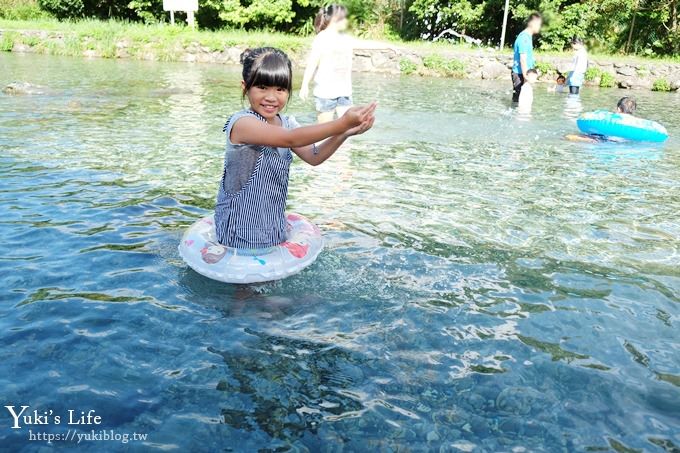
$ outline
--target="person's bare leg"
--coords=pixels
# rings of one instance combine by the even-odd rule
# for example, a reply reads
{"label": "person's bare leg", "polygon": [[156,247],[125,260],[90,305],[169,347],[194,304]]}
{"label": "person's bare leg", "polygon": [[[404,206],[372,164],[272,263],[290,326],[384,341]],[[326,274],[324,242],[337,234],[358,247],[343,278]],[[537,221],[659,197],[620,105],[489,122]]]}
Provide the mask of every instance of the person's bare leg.
{"label": "person's bare leg", "polygon": [[328,112],[322,112],[318,113],[317,120],[319,124],[329,122],[333,120],[334,118],[334,113],[335,112],[332,111]]}

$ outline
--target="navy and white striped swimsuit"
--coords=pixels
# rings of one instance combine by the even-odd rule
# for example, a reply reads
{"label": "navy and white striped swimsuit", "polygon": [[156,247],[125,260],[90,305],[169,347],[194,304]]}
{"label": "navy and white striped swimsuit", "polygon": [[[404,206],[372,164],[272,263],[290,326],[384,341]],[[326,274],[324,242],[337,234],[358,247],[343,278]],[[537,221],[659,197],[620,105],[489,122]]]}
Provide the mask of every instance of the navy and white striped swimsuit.
{"label": "navy and white striped swimsuit", "polygon": [[[230,117],[224,127],[227,137],[224,169],[218,193],[215,211],[215,225],[218,241],[225,246],[239,248],[263,248],[277,245],[286,240],[286,226],[285,213],[290,165],[293,157],[290,148],[275,148],[259,145],[233,144],[230,139],[231,130],[238,119],[247,116],[253,116],[261,120],[266,121],[262,116],[251,110],[243,110]],[[254,167],[247,181],[243,181],[243,162],[255,160]],[[298,126],[294,119],[280,116],[283,127],[290,129]]]}

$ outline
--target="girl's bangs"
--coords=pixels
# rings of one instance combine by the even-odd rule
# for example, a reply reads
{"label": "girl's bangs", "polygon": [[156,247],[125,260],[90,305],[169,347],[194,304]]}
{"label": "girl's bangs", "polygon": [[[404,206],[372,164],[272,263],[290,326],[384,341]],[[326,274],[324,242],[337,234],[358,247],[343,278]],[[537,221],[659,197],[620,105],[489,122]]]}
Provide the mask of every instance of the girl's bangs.
{"label": "girl's bangs", "polygon": [[248,86],[265,86],[282,88],[292,92],[292,73],[288,62],[274,54],[269,54],[264,57],[261,64],[254,73],[251,82]]}

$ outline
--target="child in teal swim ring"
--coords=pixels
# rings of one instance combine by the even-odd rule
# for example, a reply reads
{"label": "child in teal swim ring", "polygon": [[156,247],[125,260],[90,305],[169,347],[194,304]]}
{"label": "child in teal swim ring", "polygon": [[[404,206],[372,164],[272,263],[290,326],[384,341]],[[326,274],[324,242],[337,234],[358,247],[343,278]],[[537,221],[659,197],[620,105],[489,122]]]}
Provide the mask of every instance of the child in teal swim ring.
{"label": "child in teal swim ring", "polygon": [[[619,139],[599,135],[572,134],[568,134],[565,138],[571,141],[577,141],[591,143],[611,142],[622,141]],[[635,99],[631,97],[623,97],[617,102],[616,113],[626,115],[634,115],[637,107]]]}

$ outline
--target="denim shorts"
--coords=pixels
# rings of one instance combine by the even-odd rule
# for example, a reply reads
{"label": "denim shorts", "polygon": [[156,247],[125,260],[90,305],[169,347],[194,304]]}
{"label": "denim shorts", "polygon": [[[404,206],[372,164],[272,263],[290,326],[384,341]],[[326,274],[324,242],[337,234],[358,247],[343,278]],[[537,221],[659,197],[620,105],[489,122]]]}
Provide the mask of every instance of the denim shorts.
{"label": "denim shorts", "polygon": [[320,113],[330,112],[334,111],[338,107],[348,107],[352,105],[352,98],[347,96],[331,99],[327,99],[323,98],[315,97],[315,101],[316,111]]}

